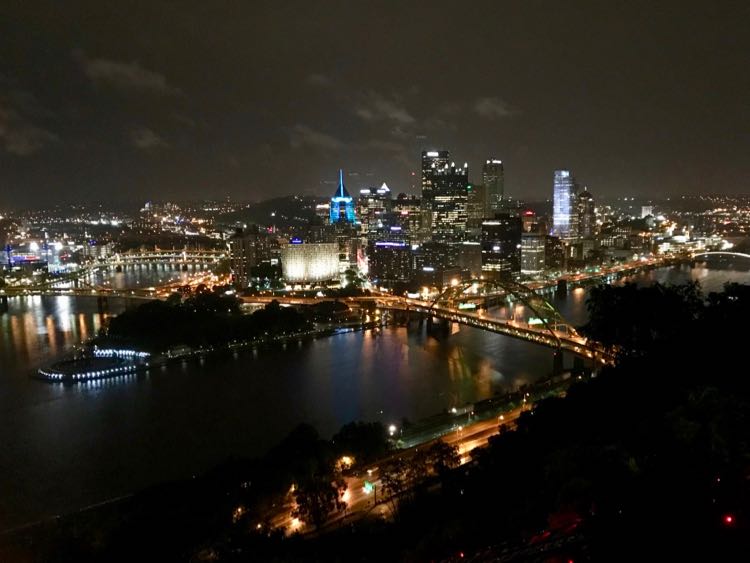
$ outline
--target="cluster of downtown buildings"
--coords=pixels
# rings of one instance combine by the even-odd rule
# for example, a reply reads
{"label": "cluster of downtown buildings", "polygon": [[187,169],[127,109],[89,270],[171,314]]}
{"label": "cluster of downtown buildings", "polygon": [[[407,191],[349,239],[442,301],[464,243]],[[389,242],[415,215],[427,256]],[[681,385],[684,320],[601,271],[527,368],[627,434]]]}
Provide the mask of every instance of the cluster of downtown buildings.
{"label": "cluster of downtown buildings", "polygon": [[562,272],[603,267],[653,256],[687,256],[703,249],[723,250],[750,234],[750,198],[742,196],[683,196],[659,201],[643,200],[637,205],[632,196],[595,204],[588,190],[578,185],[570,169],[550,173],[550,202],[528,206],[513,200],[505,194],[503,161],[487,158],[473,179],[466,164],[455,165],[448,151],[423,151],[420,171],[413,172],[410,192],[419,189],[419,195],[394,194],[386,185],[359,188],[354,195],[346,188],[343,171],[338,174],[335,191],[329,199],[297,195],[251,203],[226,200],[145,203],[137,213],[103,204],[73,204],[48,208],[0,213],[0,284],[32,284],[45,275],[73,271],[83,264],[116,260],[123,253],[169,250],[189,252],[207,250],[229,257],[233,280],[239,289],[302,288],[343,285],[364,279],[381,288],[438,288],[462,279],[516,279],[557,278]]}
{"label": "cluster of downtown buildings", "polygon": [[[395,198],[387,185],[361,189],[356,198],[346,189],[343,172],[339,171],[337,188],[328,202],[316,205],[316,220],[297,230],[277,252],[284,282],[289,287],[310,287],[348,282],[352,275],[366,278],[375,286],[389,289],[401,285],[421,287],[443,287],[461,279],[497,279],[541,276],[545,271],[563,271],[569,263],[584,262],[588,251],[594,248],[597,223],[593,197],[587,190],[580,188],[569,170],[559,170],[554,173],[553,218],[524,209],[505,194],[503,162],[496,158],[488,158],[482,167],[480,183],[470,181],[468,164],[456,164],[447,150],[421,152],[421,193],[419,197],[401,193]],[[242,288],[258,282],[253,274],[258,264],[274,260],[268,232],[255,228],[237,234],[230,242],[234,280]]]}

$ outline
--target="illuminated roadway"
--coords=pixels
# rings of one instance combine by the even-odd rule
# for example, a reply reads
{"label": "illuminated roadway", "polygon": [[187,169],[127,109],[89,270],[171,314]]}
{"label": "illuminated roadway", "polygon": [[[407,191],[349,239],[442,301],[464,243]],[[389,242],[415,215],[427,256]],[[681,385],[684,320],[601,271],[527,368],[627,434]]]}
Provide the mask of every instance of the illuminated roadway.
{"label": "illuminated roadway", "polygon": [[[408,462],[420,449],[428,448],[439,439],[435,439],[410,448],[398,451],[372,465],[364,467],[358,471],[358,475],[345,477],[347,488],[343,499],[347,506],[345,511],[328,522],[325,526],[332,526],[344,520],[349,522],[372,512],[386,517],[391,513],[383,492],[382,485],[379,475],[379,467],[394,459],[400,458]],[[443,435],[439,440],[457,447],[462,465],[469,461],[471,450],[485,446],[490,438],[498,433],[501,423],[512,427],[521,413],[529,407],[523,406],[506,412],[499,416],[462,426]],[[289,533],[310,531],[310,529],[291,515],[295,505],[290,494],[280,506],[276,508],[273,515],[269,520],[273,529],[284,529]],[[365,480],[374,485],[374,492],[367,492],[365,488]],[[377,495],[377,504],[374,502]]]}

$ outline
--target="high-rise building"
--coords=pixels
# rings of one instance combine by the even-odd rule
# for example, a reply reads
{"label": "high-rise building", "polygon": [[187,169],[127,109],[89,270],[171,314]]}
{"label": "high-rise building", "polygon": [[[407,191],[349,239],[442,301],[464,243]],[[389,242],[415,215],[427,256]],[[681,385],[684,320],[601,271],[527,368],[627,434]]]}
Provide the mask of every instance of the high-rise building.
{"label": "high-rise building", "polygon": [[393,226],[399,226],[407,236],[406,240],[411,244],[416,244],[420,239],[421,217],[421,199],[401,193],[393,202]]}
{"label": "high-rise building", "polygon": [[570,170],[556,170],[554,174],[553,209],[553,230],[552,234],[567,242],[574,240],[578,237],[578,215],[575,180]]}
{"label": "high-rise building", "polygon": [[566,263],[565,250],[565,246],[561,240],[555,236],[547,235],[545,238],[545,248],[544,252],[545,260],[545,269],[558,270],[564,270]]}
{"label": "high-rise building", "polygon": [[330,224],[342,222],[354,224],[356,219],[354,204],[354,200],[344,186],[343,177],[343,171],[339,169],[339,183],[336,191],[330,201]]}
{"label": "high-rise building", "polygon": [[432,232],[432,215],[434,199],[435,185],[435,181],[437,174],[450,164],[450,151],[422,151],[421,161],[421,237],[423,241],[429,240]]}
{"label": "high-rise building", "polygon": [[577,194],[578,232],[578,236],[584,238],[590,237],[596,234],[596,221],[594,200],[592,195],[585,187],[583,191]]}
{"label": "high-rise building", "polygon": [[482,274],[482,250],[481,243],[477,241],[464,241],[455,245],[458,255],[458,265],[463,275],[468,278],[475,279],[479,278]]}
{"label": "high-rise building", "polygon": [[450,165],[446,164],[444,168],[433,173],[431,180],[432,188],[431,238],[435,241],[453,242],[465,239],[468,218],[467,213],[468,181],[468,163],[458,168],[452,162]]}
{"label": "high-rise building", "polygon": [[324,221],[328,221],[330,217],[330,203],[320,203],[315,206],[315,212],[316,216]]}
{"label": "high-rise building", "polygon": [[391,191],[384,182],[380,187],[365,188],[361,190],[357,203],[358,207],[357,214],[364,233],[371,232],[386,226],[386,219],[391,210],[392,206]]}
{"label": "high-rise building", "polygon": [[521,273],[525,275],[538,275],[543,272],[545,265],[545,241],[546,235],[540,233],[530,232],[523,232],[521,239]]}
{"label": "high-rise building", "polygon": [[412,255],[410,247],[407,243],[400,241],[386,240],[388,241],[370,241],[368,248],[369,276],[377,285],[389,287],[398,282],[406,282],[412,277]]}
{"label": "high-rise building", "polygon": [[233,283],[242,288],[249,287],[252,276],[252,269],[258,266],[262,262],[271,259],[271,247],[270,240],[267,234],[259,230],[256,225],[244,231],[239,231],[229,240],[230,252],[230,267]]}
{"label": "high-rise building", "polygon": [[504,195],[504,170],[502,161],[496,158],[492,158],[486,160],[482,170],[482,180],[485,190],[485,202],[484,217],[491,217],[497,212],[501,210],[502,202]]}
{"label": "high-rise building", "polygon": [[509,277],[520,272],[522,223],[520,218],[506,214],[497,214],[495,219],[488,219],[482,222],[481,244],[482,248],[482,271],[484,275],[492,278]]}
{"label": "high-rise building", "polygon": [[448,285],[453,279],[460,280],[461,272],[459,265],[459,252],[456,243],[437,242],[431,241],[423,244],[417,248],[414,254],[415,266],[415,276],[418,282],[423,285],[442,287]]}
{"label": "high-rise building", "polygon": [[536,214],[533,210],[526,210],[521,213],[522,226],[524,233],[535,232],[540,232],[540,224],[539,219]]}
{"label": "high-rise building", "polygon": [[483,219],[489,217],[486,213],[487,206],[486,203],[486,190],[484,185],[478,184],[469,184],[467,187],[467,230],[469,237],[473,240],[478,240],[481,228],[481,223]]}
{"label": "high-rise building", "polygon": [[641,206],[641,218],[645,218],[649,216],[649,215],[653,216],[653,206]]}

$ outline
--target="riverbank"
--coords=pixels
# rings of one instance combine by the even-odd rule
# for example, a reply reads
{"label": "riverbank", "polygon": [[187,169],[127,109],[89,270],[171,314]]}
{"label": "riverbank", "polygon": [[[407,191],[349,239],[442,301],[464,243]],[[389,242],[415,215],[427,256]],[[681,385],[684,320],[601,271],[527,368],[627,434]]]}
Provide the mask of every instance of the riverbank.
{"label": "riverbank", "polygon": [[[121,523],[137,515],[169,514],[170,505],[184,503],[196,498],[203,498],[207,491],[216,494],[212,487],[224,464],[187,480],[161,483],[137,492],[106,500],[70,513],[56,516],[0,532],[0,559],[27,550],[33,550],[41,546],[67,545],[71,541],[89,541],[89,535],[115,534]],[[384,457],[371,463],[367,467],[374,468],[396,455],[408,455],[415,447],[433,443],[439,439],[444,439],[469,453],[462,444],[475,444],[474,437],[480,435],[484,444],[490,436],[497,434],[503,424],[511,424],[522,411],[530,409],[534,402],[552,396],[561,396],[572,383],[582,379],[567,373],[537,382],[518,391],[438,413],[415,423],[393,440],[397,446]],[[361,489],[365,468],[358,468],[357,477],[347,474],[347,480],[353,493]],[[269,521],[285,521],[289,512],[288,507],[283,503],[269,515]],[[355,513],[368,511],[360,493],[357,510],[349,512],[350,517]],[[468,416],[470,421],[464,422],[464,416]],[[234,464],[238,458],[232,458]]]}
{"label": "riverbank", "polygon": [[[247,352],[212,354],[199,361],[178,362],[129,377],[78,384],[44,384],[28,376],[39,367],[51,364],[73,346],[97,333],[103,322],[94,298],[44,297],[12,300],[10,314],[0,317],[0,397],[4,398],[0,435],[7,459],[19,460],[16,466],[0,462],[0,529],[9,529],[146,488],[155,483],[190,479],[239,451],[257,457],[284,438],[295,425],[306,420],[329,436],[349,420],[370,420],[400,426],[403,416],[415,422],[446,410],[504,394],[548,375],[554,366],[550,349],[466,327],[454,327],[449,335],[429,333],[416,325],[347,333],[308,341],[271,344]],[[626,279],[640,283],[700,281],[705,292],[720,291],[725,282],[750,283],[749,273],[684,267],[659,269]],[[581,325],[588,321],[585,289],[548,298],[573,325]],[[110,309],[114,315],[128,308],[124,302],[112,300]]]}
{"label": "riverbank", "polygon": [[59,360],[47,367],[40,368],[30,375],[35,378],[51,383],[79,383],[102,379],[125,378],[173,363],[194,360],[200,360],[210,355],[256,348],[267,345],[292,341],[312,340],[349,332],[362,331],[386,325],[385,321],[375,320],[361,323],[342,323],[337,326],[327,326],[313,330],[232,342],[219,346],[202,347],[194,349],[185,346],[175,347],[161,353],[154,354],[141,350],[110,348],[103,349],[89,344],[87,355]]}

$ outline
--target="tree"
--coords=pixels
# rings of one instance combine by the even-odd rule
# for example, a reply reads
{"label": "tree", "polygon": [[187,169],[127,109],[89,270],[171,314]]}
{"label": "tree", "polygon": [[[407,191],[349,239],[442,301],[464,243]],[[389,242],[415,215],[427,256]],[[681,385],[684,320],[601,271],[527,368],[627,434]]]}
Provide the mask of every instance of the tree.
{"label": "tree", "polygon": [[440,440],[432,445],[427,451],[428,460],[432,467],[433,471],[440,475],[451,469],[458,467],[460,463],[460,457],[458,449],[456,446],[448,444]]}
{"label": "tree", "polygon": [[356,288],[361,287],[362,283],[362,279],[355,270],[351,269],[347,269],[344,273],[344,277],[347,284],[347,286],[352,286]]}
{"label": "tree", "polygon": [[582,329],[590,337],[607,345],[616,345],[621,347],[626,354],[641,354],[653,348],[654,344],[666,340],[678,340],[686,336],[685,332],[700,315],[704,307],[699,285],[696,282],[678,286],[664,285],[656,283],[648,287],[639,287],[633,283],[627,283],[621,287],[600,285],[591,289],[587,303],[589,314],[589,322]]}
{"label": "tree", "polygon": [[383,491],[383,498],[387,499],[390,506],[392,514],[398,515],[399,501],[404,492],[408,489],[409,483],[408,466],[402,458],[394,459],[380,468],[380,475]]}
{"label": "tree", "polygon": [[299,484],[294,494],[297,505],[293,515],[308,523],[312,523],[317,530],[325,523],[331,513],[345,510],[346,504],[342,499],[347,487],[345,482],[342,478],[329,475],[317,475]]}
{"label": "tree", "polygon": [[361,422],[352,422],[343,426],[337,434],[333,436],[332,441],[338,455],[351,454],[360,462],[367,462],[381,457],[388,449],[389,444],[385,427],[379,422],[367,423]]}

